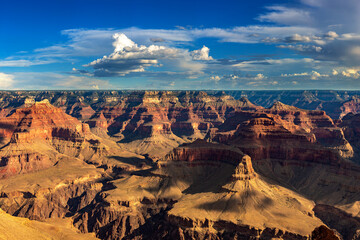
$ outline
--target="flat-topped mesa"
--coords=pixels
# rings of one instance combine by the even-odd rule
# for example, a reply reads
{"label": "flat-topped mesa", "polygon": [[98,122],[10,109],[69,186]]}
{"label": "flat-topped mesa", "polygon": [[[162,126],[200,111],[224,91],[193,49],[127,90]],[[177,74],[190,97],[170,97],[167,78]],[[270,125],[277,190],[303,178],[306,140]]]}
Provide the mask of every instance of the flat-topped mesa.
{"label": "flat-topped mesa", "polygon": [[0,121],[5,122],[17,127],[14,127],[10,142],[13,143],[23,143],[35,141],[37,139],[50,140],[54,138],[70,141],[82,141],[85,133],[89,131],[88,125],[82,123],[75,118],[68,115],[62,110],[51,105],[47,99],[40,102],[35,102],[32,106],[18,109],[11,115]]}
{"label": "flat-topped mesa", "polygon": [[62,110],[51,105],[47,100],[34,103],[31,107],[20,108],[16,110],[9,116],[0,119],[0,133],[6,133],[3,143],[4,144],[0,151],[0,178],[5,178],[12,175],[28,173],[49,168],[59,159],[60,154],[82,159],[86,161],[96,158],[97,159],[107,153],[107,147],[101,142],[99,138],[91,133],[88,125],[82,123],[75,118],[68,115]]}
{"label": "flat-topped mesa", "polygon": [[306,110],[298,108],[293,106],[287,105],[278,101],[276,101],[271,108],[264,109],[264,112],[280,116],[284,120],[293,123],[304,128],[325,127],[335,127],[333,120],[323,111],[319,110]]}
{"label": "flat-topped mesa", "polygon": [[164,157],[162,163],[171,162],[182,162],[186,163],[191,166],[192,165],[196,166],[199,165],[212,165],[215,163],[223,163],[230,164],[237,167],[234,174],[235,178],[240,177],[247,174],[253,174],[254,172],[252,166],[250,157],[239,150],[239,149],[217,143],[210,143],[199,139],[194,142],[189,144],[184,144],[179,147],[174,149]]}

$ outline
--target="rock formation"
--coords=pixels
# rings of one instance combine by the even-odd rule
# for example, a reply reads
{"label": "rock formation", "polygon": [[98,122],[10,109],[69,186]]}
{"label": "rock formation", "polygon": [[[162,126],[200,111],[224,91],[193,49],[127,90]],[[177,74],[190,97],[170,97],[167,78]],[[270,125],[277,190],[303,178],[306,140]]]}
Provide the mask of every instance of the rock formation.
{"label": "rock formation", "polygon": [[[269,108],[256,106],[243,96],[245,92],[232,92],[232,97],[223,92],[171,91],[29,91],[25,92],[0,92],[1,101],[0,124],[0,208],[13,216],[5,215],[8,221],[22,227],[22,222],[13,219],[29,218],[36,228],[45,229],[43,234],[57,234],[47,229],[60,229],[73,234],[73,229],[59,227],[60,221],[71,222],[83,233],[92,233],[102,239],[252,239],[307,239],[336,238],[351,239],[359,236],[360,189],[357,183],[360,178],[358,115],[349,114],[335,121],[323,111],[332,101],[334,113],[357,112],[356,107],[339,108],[344,101],[357,101],[344,93],[337,96],[332,92],[301,92],[301,101],[293,106],[268,98]],[[279,93],[279,96],[296,101],[299,93]],[[306,102],[318,110],[305,110],[300,108]],[[261,99],[256,103],[263,102],[268,93],[261,93]],[[261,92],[247,96],[253,99]],[[37,220],[46,221],[42,226]]]}

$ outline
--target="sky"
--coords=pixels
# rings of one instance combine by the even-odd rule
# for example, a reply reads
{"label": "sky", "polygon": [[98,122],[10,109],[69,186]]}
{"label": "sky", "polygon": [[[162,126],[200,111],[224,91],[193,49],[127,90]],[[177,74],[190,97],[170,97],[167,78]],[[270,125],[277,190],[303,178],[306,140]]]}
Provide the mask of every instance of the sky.
{"label": "sky", "polygon": [[209,90],[282,90],[315,89],[360,90],[360,0],[261,0],[243,1],[239,0],[205,1],[201,0],[163,1],[157,0],[147,1],[83,0],[21,1],[3,1],[0,12],[0,90],[37,90],[108,89]]}

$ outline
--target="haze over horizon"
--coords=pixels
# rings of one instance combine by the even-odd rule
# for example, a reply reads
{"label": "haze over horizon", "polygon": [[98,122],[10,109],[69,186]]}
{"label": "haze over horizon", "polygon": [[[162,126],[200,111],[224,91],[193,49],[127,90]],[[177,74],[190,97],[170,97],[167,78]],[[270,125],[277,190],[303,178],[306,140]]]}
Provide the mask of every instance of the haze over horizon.
{"label": "haze over horizon", "polygon": [[360,90],[360,2],[356,0],[306,0],[274,1],[256,0],[248,2],[226,0],[221,2],[195,1],[170,2],[166,1],[133,1],[129,2],[88,0],[64,1],[17,1],[5,2],[0,12],[0,43],[3,47],[0,53],[0,90],[31,89],[69,89],[149,89],[166,90],[207,89],[236,90],[319,89]]}

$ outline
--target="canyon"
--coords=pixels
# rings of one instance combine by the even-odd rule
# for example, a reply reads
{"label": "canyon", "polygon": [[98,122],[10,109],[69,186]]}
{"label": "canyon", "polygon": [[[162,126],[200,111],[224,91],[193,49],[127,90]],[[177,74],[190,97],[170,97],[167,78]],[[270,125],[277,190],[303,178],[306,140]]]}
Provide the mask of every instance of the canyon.
{"label": "canyon", "polygon": [[0,216],[0,239],[21,239],[27,231],[29,239],[249,239],[360,239],[360,189],[357,183],[360,178],[360,102],[358,92],[344,91],[1,91],[0,96]]}

